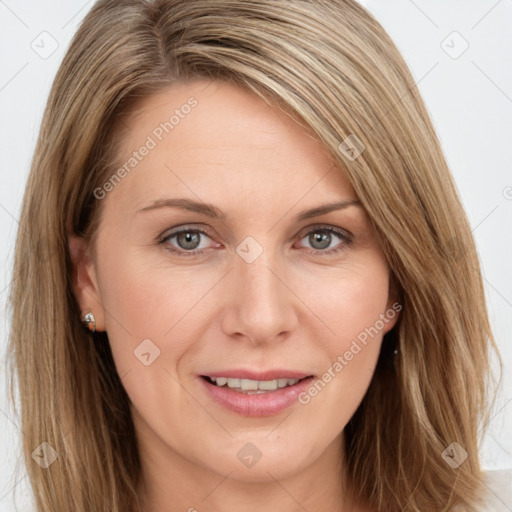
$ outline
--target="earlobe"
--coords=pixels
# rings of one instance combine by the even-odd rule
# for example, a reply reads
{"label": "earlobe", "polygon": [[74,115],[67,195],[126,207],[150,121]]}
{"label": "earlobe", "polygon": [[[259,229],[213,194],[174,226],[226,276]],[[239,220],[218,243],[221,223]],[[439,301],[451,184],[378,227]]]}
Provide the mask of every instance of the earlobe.
{"label": "earlobe", "polygon": [[87,313],[92,313],[95,320],[96,331],[101,331],[105,330],[105,323],[104,312],[96,274],[95,265],[88,250],[88,243],[84,238],[76,235],[68,235],[68,245],[70,256],[72,263],[72,281],[73,291],[81,312],[81,320],[83,321]]}
{"label": "earlobe", "polygon": [[400,315],[400,311],[401,311],[403,307],[399,299],[400,295],[399,288],[393,274],[390,279],[388,294],[388,299],[386,307],[386,310],[384,314],[386,318],[386,324],[383,332],[385,334],[391,330],[396,324]]}
{"label": "earlobe", "polygon": [[393,299],[390,297],[384,314],[385,318],[385,326],[383,331],[383,335],[389,332],[396,324],[398,320],[402,306],[398,301]]}

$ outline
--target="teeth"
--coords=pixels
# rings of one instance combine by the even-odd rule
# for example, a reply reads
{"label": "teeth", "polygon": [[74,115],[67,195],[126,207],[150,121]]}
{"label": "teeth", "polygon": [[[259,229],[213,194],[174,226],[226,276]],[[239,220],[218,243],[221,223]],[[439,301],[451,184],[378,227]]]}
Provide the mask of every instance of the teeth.
{"label": "teeth", "polygon": [[[278,388],[282,388],[287,386],[288,384],[288,379],[279,379],[278,378],[277,383]],[[295,379],[291,379],[292,381]],[[295,380],[294,384],[296,382]]]}
{"label": "teeth", "polygon": [[222,387],[226,385],[231,389],[238,390],[245,392],[272,391],[296,384],[299,379],[284,379],[284,378],[266,381],[259,381],[248,379],[229,378],[221,377],[209,377],[218,387]]}
{"label": "teeth", "polygon": [[228,381],[228,379],[223,377],[220,377],[216,378],[212,378],[213,381],[219,386],[224,386]]}
{"label": "teeth", "polygon": [[243,391],[254,390],[262,389],[259,386],[258,381],[247,379],[240,379],[240,385],[238,386],[230,386],[231,387],[240,387]]}

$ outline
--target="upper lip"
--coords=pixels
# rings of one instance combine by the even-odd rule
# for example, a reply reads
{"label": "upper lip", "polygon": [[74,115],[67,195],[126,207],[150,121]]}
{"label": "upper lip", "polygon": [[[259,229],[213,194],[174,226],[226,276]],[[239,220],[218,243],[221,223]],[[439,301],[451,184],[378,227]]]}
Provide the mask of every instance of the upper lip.
{"label": "upper lip", "polygon": [[282,369],[278,369],[259,371],[244,369],[230,369],[232,370],[215,371],[210,373],[202,374],[202,376],[213,377],[219,377],[245,379],[260,381],[266,381],[280,379],[295,379],[299,380],[313,375],[311,374],[292,370]]}

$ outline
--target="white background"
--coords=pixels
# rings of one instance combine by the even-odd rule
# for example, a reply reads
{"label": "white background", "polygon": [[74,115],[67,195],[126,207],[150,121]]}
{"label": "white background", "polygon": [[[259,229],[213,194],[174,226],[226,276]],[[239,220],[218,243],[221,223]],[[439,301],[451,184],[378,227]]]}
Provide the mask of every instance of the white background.
{"label": "white background", "polygon": [[[504,360],[504,382],[481,453],[484,469],[512,468],[512,345],[509,340],[512,329],[512,172],[512,30],[512,0],[494,0],[362,0],[362,4],[374,14],[396,43],[412,71],[440,138],[470,220],[481,259],[492,326]],[[0,241],[0,346],[3,377],[5,373],[3,364],[9,321],[5,308],[9,285],[15,236],[24,188],[47,96],[57,68],[78,25],[93,4],[82,0],[37,2],[33,0],[0,0],[0,47],[2,63],[0,78]],[[1,378],[0,386],[0,512],[14,511],[13,492],[15,487],[19,510],[29,510],[27,479],[22,472],[14,474],[16,460],[20,452],[21,433],[18,420],[9,406],[5,386],[6,379]],[[53,50],[52,45],[58,46],[52,55],[43,54]]]}

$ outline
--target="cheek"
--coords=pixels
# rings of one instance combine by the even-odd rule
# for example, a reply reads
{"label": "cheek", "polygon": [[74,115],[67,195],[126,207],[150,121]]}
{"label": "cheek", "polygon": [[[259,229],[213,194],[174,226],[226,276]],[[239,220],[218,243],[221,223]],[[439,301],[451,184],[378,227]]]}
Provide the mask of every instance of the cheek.
{"label": "cheek", "polygon": [[330,333],[333,345],[339,344],[343,346],[344,342],[357,337],[359,333],[372,326],[379,320],[381,314],[385,313],[388,300],[389,282],[389,272],[385,261],[375,255],[360,262],[337,269],[329,269],[314,273],[305,273],[296,281],[303,284],[297,285],[297,293],[326,328],[326,333]]}
{"label": "cheek", "polygon": [[348,419],[363,396],[372,378],[380,351],[383,334],[395,314],[386,317],[386,309],[388,301],[389,274],[385,261],[380,258],[372,258],[363,264],[344,269],[338,273],[334,272],[316,275],[315,279],[303,280],[303,286],[299,289],[304,301],[319,320],[316,324],[317,331],[311,330],[308,337],[316,344],[318,349],[324,356],[324,372],[320,377],[321,382],[317,387],[327,400],[338,401],[341,393],[345,406],[342,412],[348,414],[344,421]]}
{"label": "cheek", "polygon": [[[127,257],[117,259],[112,256],[112,252],[105,252],[100,279],[100,285],[103,304],[106,314],[106,327],[115,360],[120,376],[133,369],[140,370],[140,365],[153,360],[152,367],[162,366],[171,369],[179,358],[190,346],[193,340],[201,339],[201,334],[206,322],[200,320],[207,316],[215,294],[212,289],[222,276],[212,272],[201,272],[191,266],[187,268],[174,269],[169,266],[152,267],[135,253]],[[140,356],[149,352],[149,359],[146,354],[140,362]]]}
{"label": "cheek", "polygon": [[[117,371],[134,407],[145,417],[155,419],[160,417],[170,401],[174,410],[197,412],[198,407],[184,390],[176,379],[184,354],[189,354],[195,342],[202,339],[206,322],[199,320],[211,303],[207,293],[214,283],[191,272],[174,272],[164,268],[149,268],[134,257],[116,261],[107,261],[104,267],[102,297],[106,315],[106,326],[110,344]],[[161,397],[164,389],[166,398]]]}

